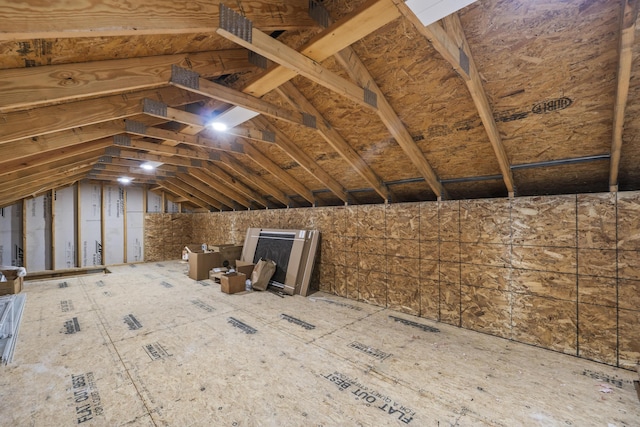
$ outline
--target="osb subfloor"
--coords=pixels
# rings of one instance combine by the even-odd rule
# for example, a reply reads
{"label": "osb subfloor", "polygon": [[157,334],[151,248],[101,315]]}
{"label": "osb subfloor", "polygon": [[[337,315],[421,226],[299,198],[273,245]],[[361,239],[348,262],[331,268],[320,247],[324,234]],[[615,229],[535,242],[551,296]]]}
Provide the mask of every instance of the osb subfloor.
{"label": "osb subfloor", "polygon": [[196,282],[185,276],[186,265],[177,261],[111,268],[113,274],[84,276],[26,283],[27,302],[13,364],[0,368],[0,425],[15,426],[129,425],[136,426],[437,426],[455,425],[466,426],[566,425],[637,426],[640,419],[640,404],[632,383],[638,374],[595,363],[320,293],[304,298],[257,292],[227,295],[220,292],[219,286],[209,281]]}

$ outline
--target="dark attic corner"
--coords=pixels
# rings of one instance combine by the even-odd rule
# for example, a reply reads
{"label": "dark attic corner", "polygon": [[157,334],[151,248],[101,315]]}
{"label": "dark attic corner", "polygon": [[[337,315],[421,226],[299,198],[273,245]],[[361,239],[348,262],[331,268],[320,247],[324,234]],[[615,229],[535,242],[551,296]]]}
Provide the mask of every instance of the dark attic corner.
{"label": "dark attic corner", "polygon": [[270,426],[588,425],[635,426],[640,418],[639,378],[640,352],[640,85],[637,34],[638,0],[387,0],[127,1],[50,2],[0,0],[0,395],[1,425]]}

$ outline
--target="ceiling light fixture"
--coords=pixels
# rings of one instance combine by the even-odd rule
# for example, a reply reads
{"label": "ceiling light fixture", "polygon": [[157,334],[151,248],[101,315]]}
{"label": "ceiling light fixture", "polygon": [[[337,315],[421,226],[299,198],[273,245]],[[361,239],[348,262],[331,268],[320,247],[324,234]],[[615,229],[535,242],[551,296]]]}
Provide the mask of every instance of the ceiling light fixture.
{"label": "ceiling light fixture", "polygon": [[120,183],[123,184],[127,184],[131,182],[132,180],[131,178],[127,177],[120,177],[116,180]]}
{"label": "ceiling light fixture", "polygon": [[216,131],[223,132],[227,130],[228,128],[226,124],[222,122],[218,121],[214,121],[209,125],[212,129]]}
{"label": "ceiling light fixture", "polygon": [[420,20],[423,25],[427,26],[473,3],[478,0],[407,0],[406,4]]}
{"label": "ceiling light fixture", "polygon": [[163,164],[164,163],[152,161],[148,161],[143,163],[139,166],[143,169],[147,171],[152,171]]}
{"label": "ceiling light fixture", "polygon": [[[210,125],[214,130],[223,131],[241,124],[259,115],[260,113],[238,106],[234,106],[215,117],[213,122]],[[216,129],[216,125],[224,126],[224,129]]]}

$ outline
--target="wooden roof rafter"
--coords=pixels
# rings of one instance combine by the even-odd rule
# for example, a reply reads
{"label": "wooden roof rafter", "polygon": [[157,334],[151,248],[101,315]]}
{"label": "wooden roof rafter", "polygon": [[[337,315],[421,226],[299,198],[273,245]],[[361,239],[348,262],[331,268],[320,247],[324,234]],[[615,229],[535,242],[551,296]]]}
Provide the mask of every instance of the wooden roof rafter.
{"label": "wooden roof rafter", "polygon": [[639,0],[623,0],[623,4],[621,9],[619,42],[618,47],[619,60],[618,62],[616,96],[614,103],[613,126],[609,180],[609,191],[617,191],[618,187],[618,178],[621,156],[625,114],[628,97],[633,57],[633,45],[635,40],[636,24],[638,14]]}
{"label": "wooden roof rafter", "polygon": [[481,78],[472,56],[457,13],[452,14],[444,18],[446,29],[441,26],[438,22],[425,26],[421,23],[419,19],[403,1],[393,0],[401,12],[416,29],[421,34],[428,39],[433,46],[452,66],[465,82],[477,109],[492,146],[508,192],[513,197],[516,191],[510,164],[487,97],[483,87]]}

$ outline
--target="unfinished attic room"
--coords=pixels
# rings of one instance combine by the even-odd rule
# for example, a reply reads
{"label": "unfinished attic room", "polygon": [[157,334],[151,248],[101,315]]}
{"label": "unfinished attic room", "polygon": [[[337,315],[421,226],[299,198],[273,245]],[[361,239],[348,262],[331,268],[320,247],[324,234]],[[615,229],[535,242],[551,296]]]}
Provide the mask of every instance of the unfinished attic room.
{"label": "unfinished attic room", "polygon": [[640,426],[640,50],[637,0],[178,0],[80,1],[0,0],[0,426],[138,426],[149,427],[272,426]]}

